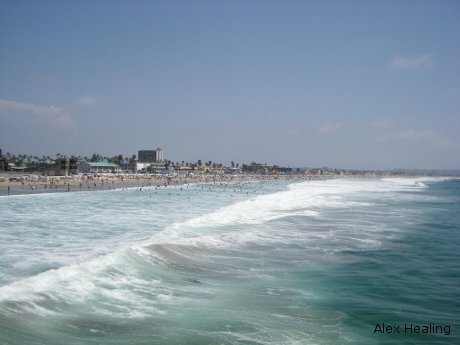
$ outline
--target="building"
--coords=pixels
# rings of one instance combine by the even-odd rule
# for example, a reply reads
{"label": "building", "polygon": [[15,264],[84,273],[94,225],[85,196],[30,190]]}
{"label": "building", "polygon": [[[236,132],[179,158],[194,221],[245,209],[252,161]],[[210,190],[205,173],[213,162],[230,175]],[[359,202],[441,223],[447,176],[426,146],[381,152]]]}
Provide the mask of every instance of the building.
{"label": "building", "polygon": [[51,176],[67,176],[72,174],[76,174],[78,169],[78,164],[77,159],[73,158],[59,158],[54,161],[54,163],[43,167],[43,171],[44,175]]}
{"label": "building", "polygon": [[3,172],[7,170],[8,166],[8,161],[3,156],[2,149],[0,149],[0,172]]}
{"label": "building", "polygon": [[78,165],[78,173],[114,173],[120,170],[118,164],[110,162],[84,162]]}
{"label": "building", "polygon": [[152,162],[150,163],[156,162],[160,162],[164,161],[164,157],[163,152],[160,147],[155,150],[139,150],[138,153],[138,162]]}
{"label": "building", "polygon": [[166,170],[165,163],[161,162],[157,162],[150,164],[150,165],[148,169],[149,171],[154,172],[160,173],[165,171]]}
{"label": "building", "polygon": [[136,172],[144,173],[149,172],[147,173],[162,172],[166,170],[165,163],[161,162],[137,162],[136,165]]}
{"label": "building", "polygon": [[274,166],[271,171],[274,173],[279,173],[288,174],[293,172],[293,168],[287,167],[282,167]]}
{"label": "building", "polygon": [[164,157],[163,152],[161,149],[162,148],[157,148],[156,151],[156,162],[162,162],[164,161]]}
{"label": "building", "polygon": [[135,162],[136,166],[135,171],[138,172],[146,172],[148,168],[152,163],[148,162],[139,162],[139,160],[136,164]]}
{"label": "building", "polygon": [[138,161],[141,162],[155,162],[156,160],[156,150],[139,150],[138,153]]}
{"label": "building", "polygon": [[120,163],[120,168],[121,170],[126,172],[127,171],[135,173],[137,170],[137,163],[135,162],[124,162]]}

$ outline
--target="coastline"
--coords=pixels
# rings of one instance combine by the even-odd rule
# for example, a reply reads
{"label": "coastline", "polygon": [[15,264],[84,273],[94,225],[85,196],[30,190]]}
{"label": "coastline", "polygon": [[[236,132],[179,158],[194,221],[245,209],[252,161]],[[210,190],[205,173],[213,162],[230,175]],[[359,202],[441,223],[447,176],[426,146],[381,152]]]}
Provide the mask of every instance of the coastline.
{"label": "coastline", "polygon": [[90,178],[80,176],[40,178],[34,181],[0,181],[0,196],[29,195],[70,192],[82,192],[111,190],[133,188],[156,187],[164,187],[182,185],[192,183],[220,183],[281,180],[295,182],[326,180],[337,179],[379,179],[383,178],[418,177],[438,177],[457,178],[459,177],[413,175],[397,176],[371,176],[364,174],[338,175],[303,175],[299,174],[287,175],[244,174],[234,175],[200,175],[188,176],[180,175],[170,178],[166,178],[161,176],[147,175],[140,174],[128,177],[113,175],[106,175]]}
{"label": "coastline", "polygon": [[117,176],[102,176],[93,178],[75,177],[77,176],[47,179],[47,180],[42,179],[37,181],[9,181],[0,182],[0,196],[29,195],[51,193],[95,191],[110,190],[130,188],[157,187],[163,187],[187,184],[188,183],[221,183],[238,182],[259,181],[290,180],[293,182],[337,178],[338,176],[285,175],[263,175],[250,174],[246,175],[217,176],[201,175],[195,175],[191,177],[179,176],[172,178],[167,178],[155,176],[137,176],[133,178],[125,178]]}

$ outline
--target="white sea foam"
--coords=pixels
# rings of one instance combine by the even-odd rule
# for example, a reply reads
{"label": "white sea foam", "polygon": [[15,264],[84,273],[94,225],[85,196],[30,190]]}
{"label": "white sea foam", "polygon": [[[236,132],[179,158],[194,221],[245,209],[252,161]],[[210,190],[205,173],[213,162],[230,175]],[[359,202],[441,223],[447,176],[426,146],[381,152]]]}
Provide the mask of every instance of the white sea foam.
{"label": "white sea foam", "polygon": [[[311,258],[319,258],[346,250],[370,249],[380,247],[389,237],[385,228],[376,223],[357,223],[355,218],[350,224],[346,217],[348,210],[372,212],[371,207],[374,201],[394,198],[401,192],[427,189],[426,183],[437,181],[433,179],[384,179],[380,180],[335,180],[306,182],[289,185],[287,190],[267,195],[258,195],[222,208],[210,213],[184,221],[171,224],[141,244],[125,245],[112,253],[99,256],[78,264],[72,264],[11,283],[0,287],[0,301],[19,303],[23,311],[36,310],[40,315],[54,310],[45,307],[47,301],[81,303],[97,300],[97,296],[102,297],[106,304],[112,306],[111,312],[128,317],[137,317],[154,312],[159,313],[164,312],[158,304],[167,302],[173,292],[162,286],[159,279],[143,277],[136,265],[150,264],[165,268],[175,265],[189,265],[199,264],[199,257],[207,254],[205,250],[222,248],[239,249],[245,246],[257,246],[270,245],[281,250],[285,246],[292,249],[297,247],[310,253]],[[118,305],[130,305],[129,311],[113,310]],[[95,312],[104,312],[107,308],[94,305]],[[300,227],[285,224],[301,220]]]}
{"label": "white sea foam", "polygon": [[[345,201],[339,196],[325,196],[304,193],[291,187],[291,190],[276,193],[268,195],[261,195],[255,196],[250,199],[236,203],[200,217],[193,218],[185,222],[172,224],[163,231],[153,236],[151,240],[152,243],[162,243],[177,242],[182,243],[183,240],[187,240],[187,234],[191,238],[206,236],[207,234],[206,230],[212,230],[220,227],[240,225],[260,225],[272,221],[293,216],[316,217],[320,215],[320,207],[345,207],[350,206],[350,201]],[[200,229],[199,233],[196,229]]]}
{"label": "white sea foam", "polygon": [[40,315],[56,315],[61,308],[56,309],[59,305],[64,306],[68,304],[75,305],[89,305],[93,314],[106,314],[112,317],[133,318],[139,318],[148,315],[164,312],[159,305],[163,303],[171,292],[161,285],[161,280],[144,278],[132,263],[129,257],[131,253],[127,248],[111,254],[99,257],[81,264],[67,266],[44,272],[32,277],[20,280],[4,286],[0,287],[0,303],[8,302],[8,313],[34,313]]}
{"label": "white sea foam", "polygon": [[[252,243],[258,245],[273,243],[286,244],[301,244],[306,248],[321,248],[323,253],[334,253],[346,250],[354,250],[378,248],[389,239],[394,239],[394,231],[390,234],[379,222],[373,223],[368,221],[360,224],[354,220],[348,226],[347,213],[340,216],[336,211],[327,222],[335,222],[325,227],[316,226],[315,220],[325,219],[323,215],[333,210],[347,210],[352,208],[354,212],[362,209],[370,218],[383,216],[380,211],[376,211],[371,208],[374,202],[391,202],[397,198],[404,199],[425,198],[418,194],[401,194],[401,192],[421,192],[428,187],[421,181],[434,182],[443,180],[435,178],[399,178],[397,179],[364,179],[313,181],[299,183],[290,185],[287,191],[266,195],[260,195],[244,201],[236,203],[200,217],[193,218],[185,222],[173,224],[151,238],[146,244],[158,244],[173,243],[204,248],[235,248]],[[270,226],[269,223],[275,221],[292,220],[296,216],[305,217],[303,222],[311,223],[312,227],[300,230],[294,227],[279,229],[282,224]]]}

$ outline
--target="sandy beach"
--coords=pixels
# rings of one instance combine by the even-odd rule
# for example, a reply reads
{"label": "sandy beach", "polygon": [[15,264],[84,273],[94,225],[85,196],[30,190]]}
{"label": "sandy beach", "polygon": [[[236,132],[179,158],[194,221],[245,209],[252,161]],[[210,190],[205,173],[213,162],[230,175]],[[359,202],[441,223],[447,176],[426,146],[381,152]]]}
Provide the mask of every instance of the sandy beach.
{"label": "sandy beach", "polygon": [[312,176],[300,175],[256,175],[252,174],[230,175],[198,175],[190,176],[180,175],[169,178],[155,175],[146,175],[139,174],[127,176],[107,175],[93,177],[81,176],[59,177],[38,177],[32,180],[10,181],[7,175],[0,179],[0,196],[64,192],[90,191],[129,188],[158,187],[166,187],[172,185],[178,185],[190,183],[225,183],[238,181],[269,180],[276,180],[280,179],[285,180],[300,181],[312,179]]}

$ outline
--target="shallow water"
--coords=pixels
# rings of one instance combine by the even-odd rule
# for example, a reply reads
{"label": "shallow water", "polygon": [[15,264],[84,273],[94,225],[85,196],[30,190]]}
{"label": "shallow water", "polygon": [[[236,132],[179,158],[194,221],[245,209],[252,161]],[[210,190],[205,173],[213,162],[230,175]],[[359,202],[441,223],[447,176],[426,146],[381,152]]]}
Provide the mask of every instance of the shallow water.
{"label": "shallow water", "polygon": [[[285,182],[258,182],[226,185],[210,184],[155,188],[0,197],[1,236],[0,241],[0,343],[9,344],[380,344],[459,343],[460,281],[458,247],[460,243],[460,180],[435,178],[366,180],[368,179],[313,181],[289,185]],[[428,334],[404,332],[406,325],[430,325],[443,326],[442,332]],[[374,332],[377,324],[400,325],[400,334]]]}

